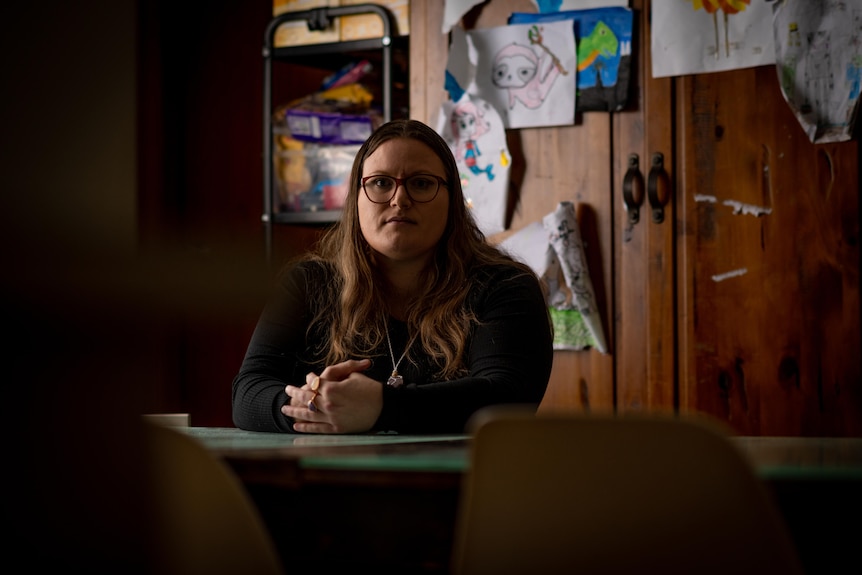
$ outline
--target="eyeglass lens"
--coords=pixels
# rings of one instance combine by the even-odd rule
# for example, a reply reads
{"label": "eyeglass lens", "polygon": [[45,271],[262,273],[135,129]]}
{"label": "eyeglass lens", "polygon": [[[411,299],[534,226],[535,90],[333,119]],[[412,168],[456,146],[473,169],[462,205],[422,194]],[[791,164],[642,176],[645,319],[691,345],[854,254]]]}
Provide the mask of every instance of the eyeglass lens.
{"label": "eyeglass lens", "polygon": [[411,198],[417,202],[428,202],[434,199],[439,191],[440,181],[435,175],[417,174],[404,179],[401,179],[385,175],[370,176],[362,180],[363,187],[370,200],[377,203],[384,203],[390,201],[394,195],[399,185],[403,186]]}

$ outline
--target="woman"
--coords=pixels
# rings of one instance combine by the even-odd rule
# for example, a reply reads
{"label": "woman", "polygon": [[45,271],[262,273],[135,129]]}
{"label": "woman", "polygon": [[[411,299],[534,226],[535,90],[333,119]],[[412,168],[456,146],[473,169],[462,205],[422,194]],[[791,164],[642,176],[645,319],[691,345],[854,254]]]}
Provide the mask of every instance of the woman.
{"label": "woman", "polygon": [[314,250],[282,272],[277,290],[261,316],[232,389],[233,417],[236,427],[250,430],[313,433],[397,432],[402,433],[462,433],[470,416],[481,407],[499,403],[539,404],[546,390],[552,365],[552,332],[542,289],[533,271],[486,242],[465,205],[456,163],[448,144],[433,130],[417,120],[396,120],[380,126],[361,147],[354,162],[341,220],[326,232]]}

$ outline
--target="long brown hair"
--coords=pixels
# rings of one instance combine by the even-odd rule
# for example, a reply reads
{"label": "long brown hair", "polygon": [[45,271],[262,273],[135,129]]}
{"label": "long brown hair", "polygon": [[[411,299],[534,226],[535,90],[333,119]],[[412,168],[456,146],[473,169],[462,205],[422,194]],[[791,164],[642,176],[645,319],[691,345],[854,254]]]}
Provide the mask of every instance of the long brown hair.
{"label": "long brown hair", "polygon": [[325,232],[308,258],[325,264],[333,271],[332,281],[313,290],[317,298],[313,304],[314,315],[310,329],[326,336],[319,350],[328,365],[350,358],[366,357],[385,340],[387,308],[385,293],[380,287],[383,283],[375,264],[375,256],[360,230],[357,204],[364,161],[383,143],[394,138],[410,138],[426,144],[442,160],[450,198],[446,226],[431,264],[422,272],[421,291],[408,305],[407,323],[409,332],[417,335],[417,341],[438,367],[438,377],[450,378],[466,372],[464,358],[468,336],[476,317],[464,302],[478,277],[472,272],[478,267],[503,263],[514,266],[526,273],[533,274],[530,268],[514,260],[489,243],[475,222],[465,203],[456,161],[446,141],[426,124],[415,120],[395,120],[378,127],[360,148],[353,163],[347,195],[340,220]]}

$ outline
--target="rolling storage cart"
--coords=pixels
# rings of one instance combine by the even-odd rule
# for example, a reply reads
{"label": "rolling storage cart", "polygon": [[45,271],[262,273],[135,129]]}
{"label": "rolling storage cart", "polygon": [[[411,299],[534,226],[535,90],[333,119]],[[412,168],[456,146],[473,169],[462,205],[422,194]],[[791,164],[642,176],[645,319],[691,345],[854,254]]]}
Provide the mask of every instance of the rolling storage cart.
{"label": "rolling storage cart", "polygon": [[[366,60],[379,67],[380,81],[381,119],[386,122],[398,115],[393,108],[393,48],[405,51],[408,44],[406,36],[396,36],[396,21],[389,9],[377,4],[361,4],[318,8],[283,13],[273,18],[266,27],[263,50],[264,65],[263,110],[263,204],[262,221],[264,225],[266,257],[269,262],[272,252],[273,224],[326,225],[340,218],[341,209],[314,209],[295,211],[280,210],[276,204],[276,180],[274,163],[275,143],[273,119],[273,62],[288,62],[335,72],[356,61]],[[382,22],[382,37],[281,47],[275,47],[276,32],[281,25],[288,22],[305,21],[310,31],[324,31],[332,28],[335,18],[364,14],[377,15]],[[403,69],[405,81],[408,72]]]}

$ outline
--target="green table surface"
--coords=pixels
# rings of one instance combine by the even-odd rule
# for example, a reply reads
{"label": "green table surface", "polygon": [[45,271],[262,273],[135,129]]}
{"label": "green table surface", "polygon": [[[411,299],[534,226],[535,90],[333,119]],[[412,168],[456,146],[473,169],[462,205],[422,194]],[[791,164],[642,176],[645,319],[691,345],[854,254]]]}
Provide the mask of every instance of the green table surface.
{"label": "green table surface", "polygon": [[[203,427],[179,428],[199,440],[208,448],[220,456],[283,459],[296,459],[300,467],[307,469],[335,469],[377,471],[398,471],[463,473],[469,469],[469,435],[408,435],[386,434],[332,435],[304,435],[254,432],[233,428]],[[749,437],[737,436],[730,439],[751,463],[758,475],[766,479],[845,479],[862,480],[862,438],[776,437]]]}

